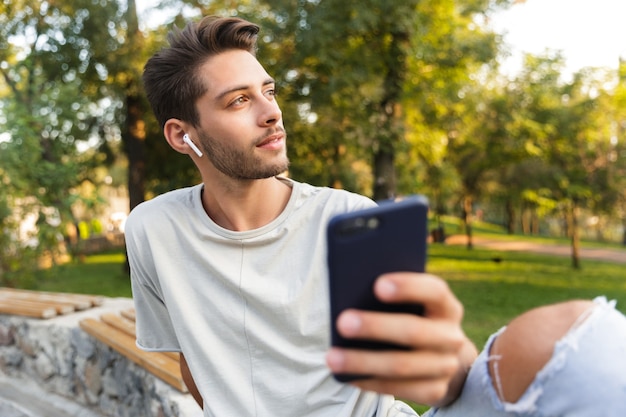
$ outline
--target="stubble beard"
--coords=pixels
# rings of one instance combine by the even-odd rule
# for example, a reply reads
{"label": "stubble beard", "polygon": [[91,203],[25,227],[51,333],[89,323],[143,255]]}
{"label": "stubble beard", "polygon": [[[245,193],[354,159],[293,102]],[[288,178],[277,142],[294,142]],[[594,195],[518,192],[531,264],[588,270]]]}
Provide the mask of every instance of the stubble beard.
{"label": "stubble beard", "polygon": [[234,179],[241,180],[252,180],[270,178],[278,175],[286,171],[289,166],[289,161],[287,155],[283,154],[281,158],[269,163],[254,152],[255,148],[255,144],[260,143],[264,138],[277,131],[285,132],[282,128],[270,130],[261,137],[254,139],[252,147],[245,149],[240,149],[230,146],[224,141],[221,142],[217,139],[204,132],[199,132],[200,143],[207,157],[216,168],[224,174]]}

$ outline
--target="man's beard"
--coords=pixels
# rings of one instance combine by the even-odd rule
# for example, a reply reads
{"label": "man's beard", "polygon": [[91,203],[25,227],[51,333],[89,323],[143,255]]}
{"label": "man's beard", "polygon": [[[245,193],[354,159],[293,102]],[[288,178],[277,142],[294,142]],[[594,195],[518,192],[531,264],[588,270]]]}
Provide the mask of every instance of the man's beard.
{"label": "man's beard", "polygon": [[[285,154],[280,160],[270,163],[263,161],[265,160],[254,153],[255,148],[254,144],[250,149],[238,149],[221,142],[213,137],[204,132],[199,132],[199,137],[200,143],[205,153],[213,165],[222,173],[234,179],[243,180],[249,180],[269,178],[280,174],[288,170],[289,162],[288,158]],[[251,143],[255,144],[259,143],[268,136],[279,131],[285,133],[281,127],[276,129],[270,129],[262,136],[256,139]]]}

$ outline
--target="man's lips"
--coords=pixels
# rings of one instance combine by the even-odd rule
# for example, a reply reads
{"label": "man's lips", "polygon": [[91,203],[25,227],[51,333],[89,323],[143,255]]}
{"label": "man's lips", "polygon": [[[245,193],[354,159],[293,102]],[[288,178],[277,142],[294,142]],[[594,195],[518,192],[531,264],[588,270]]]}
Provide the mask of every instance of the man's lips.
{"label": "man's lips", "polygon": [[270,147],[281,144],[284,140],[285,135],[281,132],[277,132],[277,133],[271,135],[262,140],[257,146],[258,147]]}

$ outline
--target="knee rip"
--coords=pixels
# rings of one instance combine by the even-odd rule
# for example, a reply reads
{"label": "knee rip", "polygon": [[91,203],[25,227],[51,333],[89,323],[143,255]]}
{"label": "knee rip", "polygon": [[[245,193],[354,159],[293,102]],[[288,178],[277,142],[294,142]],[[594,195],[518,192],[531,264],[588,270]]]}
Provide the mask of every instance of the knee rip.
{"label": "knee rip", "polygon": [[529,311],[514,319],[493,343],[490,351],[489,362],[489,371],[493,385],[501,401],[509,403],[514,403],[518,401],[533,381],[537,373],[545,366],[552,356],[556,342],[562,338],[570,331],[578,326],[586,319],[594,304],[592,301],[576,300],[537,308]]}

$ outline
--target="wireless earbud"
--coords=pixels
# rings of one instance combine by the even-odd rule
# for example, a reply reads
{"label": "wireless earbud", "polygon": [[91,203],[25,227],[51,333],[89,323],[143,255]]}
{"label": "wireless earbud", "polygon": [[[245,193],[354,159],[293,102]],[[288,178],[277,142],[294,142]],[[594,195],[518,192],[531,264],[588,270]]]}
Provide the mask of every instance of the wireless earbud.
{"label": "wireless earbud", "polygon": [[202,157],[204,155],[203,154],[200,150],[191,140],[188,134],[185,133],[183,137],[183,141],[189,145],[192,149],[198,156],[198,157]]}

